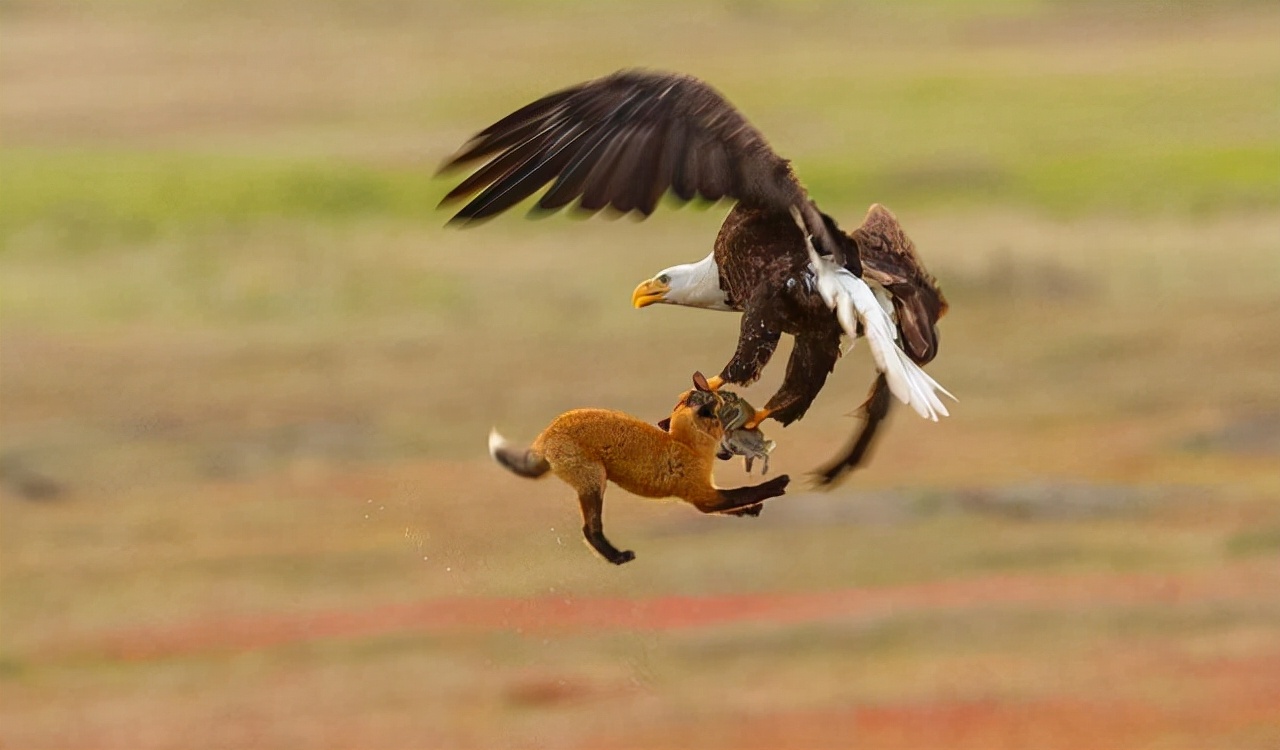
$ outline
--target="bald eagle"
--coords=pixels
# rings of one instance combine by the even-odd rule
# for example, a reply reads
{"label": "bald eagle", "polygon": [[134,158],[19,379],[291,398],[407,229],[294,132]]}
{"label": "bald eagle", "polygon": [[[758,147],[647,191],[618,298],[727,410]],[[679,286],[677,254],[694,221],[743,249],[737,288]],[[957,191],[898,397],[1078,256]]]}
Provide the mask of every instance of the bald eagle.
{"label": "bald eagle", "polygon": [[740,335],[735,354],[709,385],[747,385],[758,379],[785,332],[795,339],[782,386],[746,426],[771,418],[785,426],[805,415],[841,355],[842,335],[867,338],[879,374],[866,405],[868,423],[842,456],[822,470],[822,479],[829,483],[857,464],[889,407],[889,392],[927,419],[948,415],[938,394],[951,395],[918,366],[934,359],[938,345],[936,324],[948,305],[891,212],[873,205],[861,227],[847,234],[814,204],[789,165],[735,107],[706,83],[687,75],[645,71],[622,71],[541,97],[480,131],[441,167],[441,172],[483,162],[440,201],[442,206],[472,197],[449,222],[465,225],[491,218],[552,183],[531,211],[554,212],[574,202],[586,214],[604,209],[650,215],[668,190],[680,201],[733,199],[737,202],[723,223],[711,253],[699,261],[666,268],[634,289],[632,300],[637,309],[659,303],[742,313]]}

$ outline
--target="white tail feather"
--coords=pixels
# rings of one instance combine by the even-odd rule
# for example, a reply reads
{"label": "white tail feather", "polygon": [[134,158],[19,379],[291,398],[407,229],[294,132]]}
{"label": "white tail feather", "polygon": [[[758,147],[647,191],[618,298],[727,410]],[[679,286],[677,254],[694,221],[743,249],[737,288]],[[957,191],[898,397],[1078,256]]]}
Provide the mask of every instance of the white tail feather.
{"label": "white tail feather", "polygon": [[878,370],[884,373],[893,395],[926,419],[937,421],[939,417],[950,415],[937,394],[956,398],[915,364],[895,342],[897,338],[896,326],[873,290],[862,280],[830,259],[818,256],[809,233],[805,231],[806,243],[817,278],[818,291],[828,306],[834,310],[841,325],[852,340],[858,338],[857,322],[861,321]]}

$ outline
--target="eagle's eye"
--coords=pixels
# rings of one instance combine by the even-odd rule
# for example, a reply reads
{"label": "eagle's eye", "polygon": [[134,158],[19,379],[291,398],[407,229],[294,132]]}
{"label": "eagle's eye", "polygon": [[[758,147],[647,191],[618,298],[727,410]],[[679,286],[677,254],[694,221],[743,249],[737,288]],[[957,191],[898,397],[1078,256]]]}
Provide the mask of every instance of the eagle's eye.
{"label": "eagle's eye", "polygon": [[658,276],[656,281],[662,284],[669,284],[670,278],[668,274],[663,274]]}

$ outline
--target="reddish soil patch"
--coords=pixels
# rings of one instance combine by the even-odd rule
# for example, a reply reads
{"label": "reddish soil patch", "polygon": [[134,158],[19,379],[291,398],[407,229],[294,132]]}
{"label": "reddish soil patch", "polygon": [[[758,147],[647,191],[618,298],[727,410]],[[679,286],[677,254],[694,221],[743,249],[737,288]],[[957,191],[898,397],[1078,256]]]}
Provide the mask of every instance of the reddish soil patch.
{"label": "reddish soil patch", "polygon": [[826,748],[849,747],[886,749],[947,748],[951,750],[1070,750],[1078,748],[1221,747],[1224,740],[1238,733],[1266,739],[1257,728],[1280,726],[1280,703],[1263,709],[1255,701],[1240,707],[1228,701],[1169,709],[1137,703],[1096,702],[1063,698],[1023,701],[977,701],[855,706],[832,710],[783,712],[754,716],[705,718],[652,727],[620,737],[617,733],[592,738],[581,747],[621,750],[625,748]]}
{"label": "reddish soil patch", "polygon": [[402,633],[497,632],[542,633],[596,631],[662,631],[713,627],[730,623],[793,624],[824,621],[877,619],[906,612],[1014,605],[1069,609],[1081,606],[1255,600],[1280,590],[1280,570],[1273,565],[1241,564],[1203,573],[1047,576],[1008,575],[900,586],[818,592],[702,596],[663,596],[646,599],[538,597],[532,598],[445,598],[359,611],[343,610],[200,621],[164,627],[142,627],[111,633],[69,646],[59,643],[56,652],[124,659],[149,659],[220,650],[242,651],[326,638],[357,638]]}
{"label": "reddish soil patch", "polygon": [[1151,684],[1181,685],[1180,698],[1163,690],[1143,695],[1142,690],[1126,698],[1052,694],[1026,699],[948,699],[856,704],[841,707],[741,714],[684,715],[590,737],[580,747],[619,750],[627,748],[825,748],[848,747],[884,749],[945,748],[952,750],[1071,750],[1077,748],[1137,748],[1280,747],[1280,652],[1270,651],[1245,657],[1188,659],[1136,644],[1121,646],[1113,654],[1116,674]]}

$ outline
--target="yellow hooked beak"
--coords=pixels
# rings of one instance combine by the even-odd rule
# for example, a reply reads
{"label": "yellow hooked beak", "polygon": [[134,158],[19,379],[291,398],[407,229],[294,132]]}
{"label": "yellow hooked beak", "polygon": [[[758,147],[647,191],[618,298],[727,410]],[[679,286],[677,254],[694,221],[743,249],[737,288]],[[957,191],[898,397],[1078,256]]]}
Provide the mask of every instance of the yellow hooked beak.
{"label": "yellow hooked beak", "polygon": [[633,306],[638,309],[663,301],[670,288],[669,284],[661,282],[654,278],[641,283],[634,291],[632,297]]}

